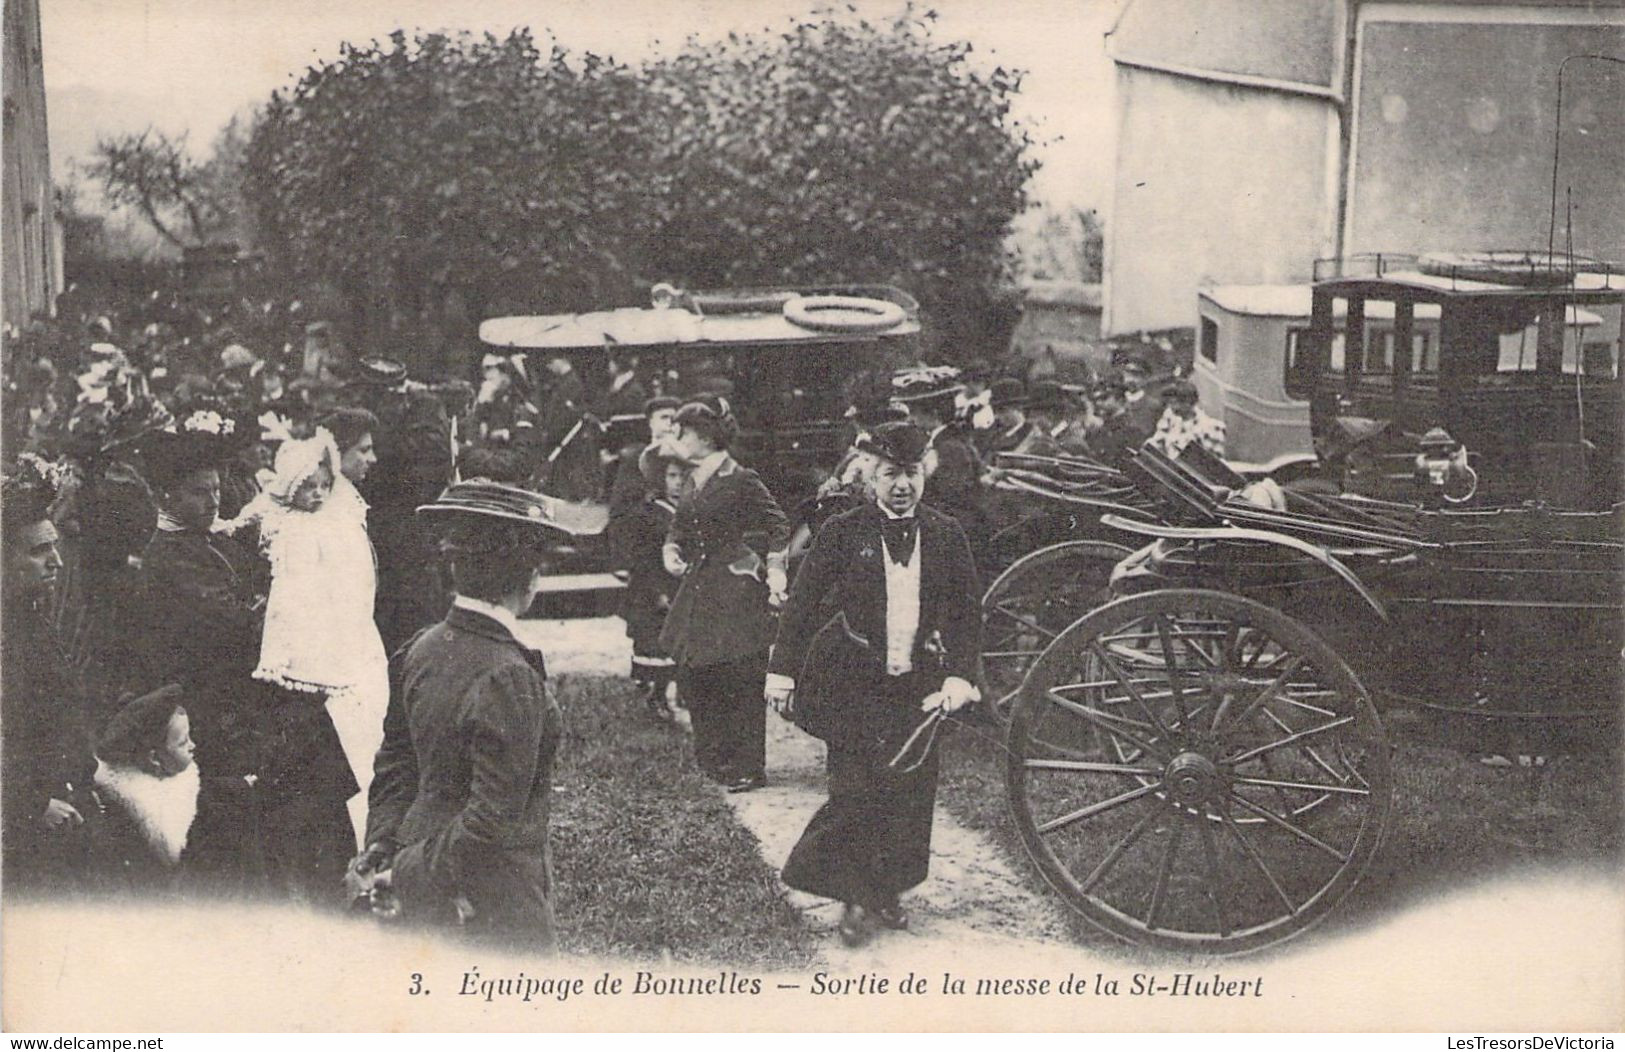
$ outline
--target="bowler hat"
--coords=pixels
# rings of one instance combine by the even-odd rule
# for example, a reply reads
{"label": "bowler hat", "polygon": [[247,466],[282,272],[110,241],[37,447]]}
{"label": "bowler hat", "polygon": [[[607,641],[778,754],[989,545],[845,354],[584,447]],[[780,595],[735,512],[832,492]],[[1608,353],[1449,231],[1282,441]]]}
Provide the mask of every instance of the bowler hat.
{"label": "bowler hat", "polygon": [[951,405],[953,397],[965,389],[958,379],[958,371],[951,366],[917,366],[899,370],[891,376],[891,398],[907,405],[928,405],[941,401]]}
{"label": "bowler hat", "polygon": [[1027,404],[1028,399],[1024,384],[1020,379],[1012,377],[1001,377],[993,382],[990,388],[990,404],[995,410],[1003,408],[1018,408]]}
{"label": "bowler hat", "polygon": [[1035,411],[1062,412],[1066,409],[1065,393],[1061,385],[1054,381],[1043,380],[1033,383],[1028,400],[1028,408]]}
{"label": "bowler hat", "polygon": [[888,460],[902,468],[910,468],[921,463],[930,443],[928,432],[916,425],[908,422],[884,423],[867,434],[858,442],[858,448],[880,459]]}

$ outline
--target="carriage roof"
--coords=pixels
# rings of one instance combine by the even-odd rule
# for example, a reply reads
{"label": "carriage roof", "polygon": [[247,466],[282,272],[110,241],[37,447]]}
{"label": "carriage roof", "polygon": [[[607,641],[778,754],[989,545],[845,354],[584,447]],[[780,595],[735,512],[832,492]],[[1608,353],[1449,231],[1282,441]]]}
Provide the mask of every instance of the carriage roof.
{"label": "carriage roof", "polygon": [[[904,292],[884,286],[824,286],[681,293],[667,306],[621,307],[582,313],[497,317],[482,322],[478,333],[485,344],[528,350],[574,351],[615,348],[700,347],[723,349],[754,345],[789,345],[866,342],[919,333],[918,304]],[[855,296],[900,307],[901,319],[880,328],[810,328],[792,321],[785,309],[786,303],[800,297]]]}

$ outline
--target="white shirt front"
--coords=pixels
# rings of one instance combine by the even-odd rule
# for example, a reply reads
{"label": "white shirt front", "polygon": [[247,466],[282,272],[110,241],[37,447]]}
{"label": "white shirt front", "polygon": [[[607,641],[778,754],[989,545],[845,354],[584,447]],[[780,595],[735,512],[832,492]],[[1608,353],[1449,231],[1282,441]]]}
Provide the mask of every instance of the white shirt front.
{"label": "white shirt front", "polygon": [[[915,527],[912,550],[904,562],[895,563],[888,548],[885,552],[886,617],[886,668],[889,675],[901,675],[912,671],[912,656],[920,621],[920,552],[921,548],[920,529]],[[902,518],[881,507],[882,511],[890,521]],[[882,549],[887,547],[882,537]]]}
{"label": "white shirt front", "polygon": [[691,481],[693,491],[697,493],[721,468],[728,459],[729,455],[727,451],[723,450],[708,455],[697,462],[692,470]]}

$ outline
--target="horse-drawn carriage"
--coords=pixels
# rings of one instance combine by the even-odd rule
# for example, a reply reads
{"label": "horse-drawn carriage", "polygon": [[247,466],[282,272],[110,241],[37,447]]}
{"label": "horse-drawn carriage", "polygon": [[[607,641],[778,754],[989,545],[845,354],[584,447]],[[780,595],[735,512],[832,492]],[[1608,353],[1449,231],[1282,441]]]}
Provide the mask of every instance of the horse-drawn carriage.
{"label": "horse-drawn carriage", "polygon": [[[1015,563],[990,586],[985,604],[988,695],[1008,718],[1007,785],[1019,833],[1046,879],[1097,927],[1131,941],[1200,952],[1237,953],[1290,937],[1326,915],[1357,882],[1379,844],[1390,813],[1390,750],[1383,712],[1407,704],[1436,715],[1475,743],[1508,734],[1538,750],[1613,743],[1621,678],[1625,532],[1618,490],[1618,276],[1560,272],[1562,261],[1515,286],[1435,271],[1342,273],[1314,287],[1313,319],[1291,377],[1310,396],[1316,444],[1333,476],[1298,488],[1247,479],[1196,449],[1175,460],[1145,448],[1120,471],[1068,462],[1028,465],[1013,476],[1044,502],[1075,509],[1080,534]],[[1436,304],[1441,322],[1435,360],[1388,355],[1380,378],[1360,326],[1369,299],[1389,302],[1399,347],[1412,346],[1409,324],[1420,304]],[[1610,316],[1614,342],[1568,347],[1562,317],[1578,303]],[[1152,543],[1113,560],[1124,540]]]}

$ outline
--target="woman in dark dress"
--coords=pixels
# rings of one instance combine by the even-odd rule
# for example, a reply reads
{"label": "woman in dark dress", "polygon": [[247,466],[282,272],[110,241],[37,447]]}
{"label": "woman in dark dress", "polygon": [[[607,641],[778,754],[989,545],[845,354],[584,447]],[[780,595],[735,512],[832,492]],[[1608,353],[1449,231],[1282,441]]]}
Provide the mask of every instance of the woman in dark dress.
{"label": "woman in dark dress", "polygon": [[727,451],[739,428],[725,396],[706,394],[686,403],[677,413],[678,434],[668,444],[669,451],[692,466],[691,490],[678,506],[662,553],[667,569],[683,578],[659,638],[677,664],[679,687],[691,712],[697,763],[704,774],[736,793],[765,785],[765,710],[760,691],[775,630],[775,611],[787,591],[786,564],[790,524],[756,473],[738,464]]}

